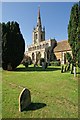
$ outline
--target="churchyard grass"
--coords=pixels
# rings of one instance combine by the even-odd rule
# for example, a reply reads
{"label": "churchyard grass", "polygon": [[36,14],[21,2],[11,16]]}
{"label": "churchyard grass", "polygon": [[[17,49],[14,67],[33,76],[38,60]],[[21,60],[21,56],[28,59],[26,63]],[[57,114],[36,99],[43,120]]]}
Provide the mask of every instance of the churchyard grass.
{"label": "churchyard grass", "polygon": [[2,69],[0,67],[0,120],[2,116]]}
{"label": "churchyard grass", "polygon": [[[20,65],[16,71],[2,71],[2,94],[3,92],[2,99],[2,117],[5,118],[77,118],[78,116],[78,77],[74,78],[73,74],[70,74],[70,72],[65,73],[61,73],[60,67],[50,66],[45,70],[41,70],[43,69],[41,67],[37,68],[33,68],[31,65],[29,68],[24,68],[24,66]],[[31,92],[31,100],[34,105],[35,109],[28,110],[22,111],[24,112],[19,112],[18,107],[19,102],[18,101],[19,95],[22,89],[22,87],[28,88]],[[41,106],[44,104],[46,104],[46,106]],[[41,109],[38,109],[39,108]]]}

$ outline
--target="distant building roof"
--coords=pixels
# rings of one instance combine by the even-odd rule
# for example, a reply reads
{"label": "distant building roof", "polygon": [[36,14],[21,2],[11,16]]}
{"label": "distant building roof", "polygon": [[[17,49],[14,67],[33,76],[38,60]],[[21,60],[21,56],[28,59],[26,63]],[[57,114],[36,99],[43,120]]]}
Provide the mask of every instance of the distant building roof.
{"label": "distant building roof", "polygon": [[71,48],[68,42],[68,40],[64,40],[64,41],[57,42],[57,46],[54,48],[54,52],[67,51],[71,50]]}

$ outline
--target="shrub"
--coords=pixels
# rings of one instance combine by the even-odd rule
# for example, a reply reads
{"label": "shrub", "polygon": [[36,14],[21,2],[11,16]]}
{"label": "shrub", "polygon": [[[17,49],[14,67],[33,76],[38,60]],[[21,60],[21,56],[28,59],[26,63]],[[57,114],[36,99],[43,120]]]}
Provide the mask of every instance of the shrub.
{"label": "shrub", "polygon": [[23,64],[27,69],[28,65],[28,61],[23,61]]}
{"label": "shrub", "polygon": [[60,61],[53,61],[51,62],[50,62],[52,66],[60,66]]}
{"label": "shrub", "polygon": [[28,63],[28,65],[31,65],[32,63],[31,57],[24,54],[24,57],[21,63],[23,64],[26,60]]}

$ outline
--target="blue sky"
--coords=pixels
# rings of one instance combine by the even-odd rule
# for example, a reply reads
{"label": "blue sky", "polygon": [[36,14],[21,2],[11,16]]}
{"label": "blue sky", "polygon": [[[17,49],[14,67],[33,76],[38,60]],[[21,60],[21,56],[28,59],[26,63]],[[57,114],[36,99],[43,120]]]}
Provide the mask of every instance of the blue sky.
{"label": "blue sky", "polygon": [[75,2],[29,2],[31,3],[27,2],[3,2],[2,5],[2,22],[15,21],[17,21],[19,23],[20,29],[24,39],[25,39],[25,43],[28,45],[32,44],[32,33],[33,27],[35,27],[37,22],[38,6],[40,6],[40,10],[41,16],[42,26],[45,26],[46,33],[45,36],[47,41],[50,38],[54,38],[58,41],[64,40],[68,39],[67,28],[69,22],[70,14],[71,9]]}

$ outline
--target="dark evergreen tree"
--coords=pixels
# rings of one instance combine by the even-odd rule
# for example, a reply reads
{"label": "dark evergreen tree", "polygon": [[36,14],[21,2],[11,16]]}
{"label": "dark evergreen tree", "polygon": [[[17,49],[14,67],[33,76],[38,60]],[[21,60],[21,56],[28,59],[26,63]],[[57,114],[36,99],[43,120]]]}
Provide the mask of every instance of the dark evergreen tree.
{"label": "dark evergreen tree", "polygon": [[72,8],[71,10],[70,21],[69,19],[68,30],[68,41],[72,49],[73,61],[73,66],[77,66],[76,65],[77,60],[79,64],[79,60],[80,56],[79,58],[80,50],[80,12],[79,8],[80,10],[79,6],[80,8],[79,4],[75,4]]}
{"label": "dark evergreen tree", "polygon": [[2,65],[2,24],[0,22],[0,68]]}
{"label": "dark evergreen tree", "polygon": [[13,69],[12,70],[16,68],[21,62],[23,58],[25,49],[25,43],[19,27],[19,24],[16,22],[7,22],[9,23],[4,24],[6,23],[2,23],[2,65],[3,69],[7,70],[8,69],[8,65],[11,65],[9,66]]}
{"label": "dark evergreen tree", "polygon": [[78,22],[79,26],[78,24],[77,34],[78,44],[78,66],[80,69],[80,0],[78,6],[79,4],[79,24]]}

